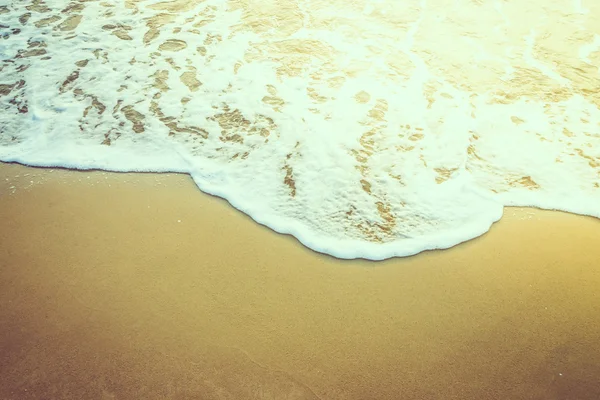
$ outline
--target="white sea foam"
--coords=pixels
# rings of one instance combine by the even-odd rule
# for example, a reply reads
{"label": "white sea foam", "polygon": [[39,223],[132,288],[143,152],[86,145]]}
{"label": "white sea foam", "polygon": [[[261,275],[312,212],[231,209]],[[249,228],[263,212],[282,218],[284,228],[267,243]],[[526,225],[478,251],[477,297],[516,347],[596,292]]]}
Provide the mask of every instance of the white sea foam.
{"label": "white sea foam", "polygon": [[600,7],[592,2],[493,1],[483,5],[473,1],[421,0],[398,1],[286,0],[207,0],[84,2],[14,0],[0,10],[0,60],[0,160],[42,166],[129,171],[185,172],[191,175],[202,191],[224,197],[235,207],[278,232],[294,234],[307,247],[342,258],[380,259],[411,255],[427,249],[446,248],[485,233],[502,214],[504,205],[534,206],[600,217],[600,53],[594,28],[600,26]]}

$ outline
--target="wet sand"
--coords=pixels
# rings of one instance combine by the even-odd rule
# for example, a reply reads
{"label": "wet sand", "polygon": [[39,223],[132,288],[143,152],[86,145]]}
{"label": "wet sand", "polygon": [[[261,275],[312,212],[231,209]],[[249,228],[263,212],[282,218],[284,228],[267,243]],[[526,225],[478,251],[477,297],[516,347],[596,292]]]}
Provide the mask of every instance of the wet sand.
{"label": "wet sand", "polygon": [[274,234],[218,199],[199,192],[188,176],[44,170],[1,164],[0,175],[0,399],[599,399],[600,394],[600,220],[565,213],[507,208],[504,217],[487,235],[449,250],[424,253],[414,257],[380,262],[342,261],[310,251],[288,236]]}

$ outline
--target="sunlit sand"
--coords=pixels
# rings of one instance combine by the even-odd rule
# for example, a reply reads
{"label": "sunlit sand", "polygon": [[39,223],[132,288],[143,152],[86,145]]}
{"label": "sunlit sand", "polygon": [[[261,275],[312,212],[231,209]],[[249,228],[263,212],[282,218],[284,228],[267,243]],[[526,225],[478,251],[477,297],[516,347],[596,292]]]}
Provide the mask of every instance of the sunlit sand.
{"label": "sunlit sand", "polygon": [[594,218],[528,209],[507,209],[502,220],[484,236],[454,248],[386,262],[342,261],[312,252],[290,237],[273,233],[216,198],[199,193],[189,177],[181,175],[139,175],[33,169],[12,165],[0,166],[0,398],[11,399],[361,399],[595,399],[599,398],[600,284],[600,222]]}

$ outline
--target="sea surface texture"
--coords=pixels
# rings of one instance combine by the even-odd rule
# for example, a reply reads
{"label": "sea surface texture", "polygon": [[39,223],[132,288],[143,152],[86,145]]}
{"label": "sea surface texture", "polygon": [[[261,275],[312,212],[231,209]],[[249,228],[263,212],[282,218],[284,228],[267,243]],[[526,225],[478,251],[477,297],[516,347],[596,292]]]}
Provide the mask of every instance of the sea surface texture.
{"label": "sea surface texture", "polygon": [[504,206],[532,206],[600,217],[600,0],[529,0],[175,0],[53,1],[9,0],[0,7],[0,160],[39,166],[61,166],[69,168],[189,173],[202,191],[226,198],[232,205],[275,231],[292,234],[311,249],[338,257],[380,259],[414,254],[427,249],[446,248],[483,234],[501,217]]}

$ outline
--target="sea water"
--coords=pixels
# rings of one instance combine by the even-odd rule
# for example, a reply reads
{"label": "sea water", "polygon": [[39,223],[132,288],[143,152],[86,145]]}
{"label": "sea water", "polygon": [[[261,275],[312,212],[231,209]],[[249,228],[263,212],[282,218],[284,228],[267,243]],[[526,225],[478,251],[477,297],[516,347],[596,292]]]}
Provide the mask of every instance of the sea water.
{"label": "sea water", "polygon": [[310,248],[342,258],[382,259],[452,246],[485,233],[501,217],[504,206],[532,206],[600,217],[600,2],[589,0],[485,0],[157,0],[71,1],[10,0],[0,10],[0,160],[32,165],[116,171],[188,172],[202,191],[225,198],[235,207],[278,232],[292,234]]}

